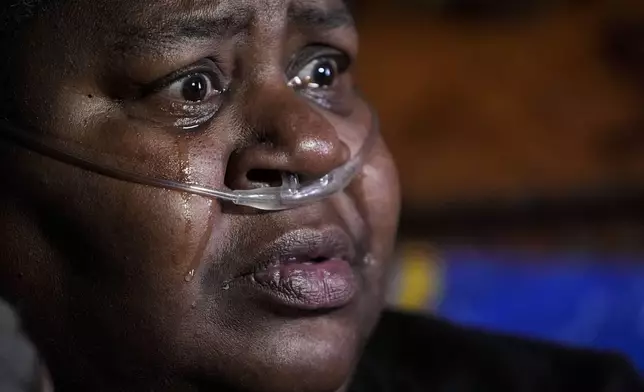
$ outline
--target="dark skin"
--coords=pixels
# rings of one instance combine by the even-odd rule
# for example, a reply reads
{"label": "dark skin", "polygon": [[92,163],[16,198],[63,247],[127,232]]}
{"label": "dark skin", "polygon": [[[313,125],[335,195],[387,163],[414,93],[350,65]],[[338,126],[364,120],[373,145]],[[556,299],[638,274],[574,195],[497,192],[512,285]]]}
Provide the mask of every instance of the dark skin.
{"label": "dark skin", "polygon": [[[346,190],[328,199],[296,209],[269,213],[233,206],[204,197],[112,179],[37,154],[0,140],[1,178],[0,226],[2,230],[0,280],[1,293],[17,306],[46,361],[58,390],[117,391],[203,391],[212,390],[283,391],[338,391],[346,388],[363,346],[382,308],[386,269],[392,253],[399,207],[397,174],[387,148],[380,139],[360,175]],[[341,0],[194,1],[77,0],[37,17],[31,30],[22,36],[15,75],[20,126],[43,131],[142,167],[146,174],[179,173],[181,180],[203,182],[237,189],[272,184],[282,171],[294,172],[305,178],[317,178],[344,162],[355,148],[335,131],[372,127],[367,104],[353,91],[352,66],[341,66],[331,87],[323,92],[295,91],[284,82],[305,67],[307,59],[331,55],[339,63],[353,63],[357,55],[357,33]],[[269,305],[234,279],[261,246],[292,229],[324,227],[342,229],[352,240],[361,260],[355,267],[360,289],[349,305],[321,312],[287,311]],[[213,87],[199,105],[185,106],[185,70],[204,73]]]}

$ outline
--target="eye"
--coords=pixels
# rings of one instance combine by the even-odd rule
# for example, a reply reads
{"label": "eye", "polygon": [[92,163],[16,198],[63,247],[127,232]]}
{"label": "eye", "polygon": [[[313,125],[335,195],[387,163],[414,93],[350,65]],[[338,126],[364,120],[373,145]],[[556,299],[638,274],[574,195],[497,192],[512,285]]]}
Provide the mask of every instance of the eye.
{"label": "eye", "polygon": [[343,115],[351,112],[353,106],[355,94],[350,69],[353,60],[349,54],[337,49],[327,46],[314,45],[303,48],[287,69],[288,85],[301,95],[324,109]]}
{"label": "eye", "polygon": [[166,96],[174,101],[189,103],[197,103],[206,101],[214,96],[221,94],[222,90],[221,88],[217,88],[212,76],[206,73],[200,72],[181,77],[181,78],[174,81],[167,86],[164,92]]}
{"label": "eye", "polygon": [[136,98],[131,101],[130,110],[130,115],[161,125],[165,125],[183,129],[196,129],[205,124],[215,117],[225,100],[226,92],[229,80],[216,61],[210,58],[205,58],[187,66],[170,73],[163,77],[150,83],[141,86]]}
{"label": "eye", "polygon": [[333,86],[340,73],[338,62],[333,57],[323,57],[314,59],[308,63],[298,71],[297,75],[289,82],[289,84],[296,87],[321,88],[327,88]]}

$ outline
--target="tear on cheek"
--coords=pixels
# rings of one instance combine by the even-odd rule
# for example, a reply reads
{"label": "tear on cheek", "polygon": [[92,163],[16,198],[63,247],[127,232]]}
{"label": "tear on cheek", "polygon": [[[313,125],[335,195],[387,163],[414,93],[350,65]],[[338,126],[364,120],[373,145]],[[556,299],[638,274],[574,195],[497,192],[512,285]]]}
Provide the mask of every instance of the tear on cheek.
{"label": "tear on cheek", "polygon": [[219,218],[221,216],[219,203],[215,200],[184,193],[179,193],[173,211],[177,215],[173,237],[170,241],[174,244],[173,261],[187,283],[201,275],[203,262],[213,251],[213,234]]}

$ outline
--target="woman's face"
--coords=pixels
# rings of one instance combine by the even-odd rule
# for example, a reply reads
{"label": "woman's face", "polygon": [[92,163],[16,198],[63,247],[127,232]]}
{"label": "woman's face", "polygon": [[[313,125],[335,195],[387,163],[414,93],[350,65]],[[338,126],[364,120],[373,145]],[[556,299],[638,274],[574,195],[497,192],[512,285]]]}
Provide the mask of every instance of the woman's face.
{"label": "woman's face", "polygon": [[[399,205],[396,171],[385,145],[379,140],[360,174],[347,189],[331,198],[295,209],[268,213],[226,204],[213,199],[114,179],[47,158],[6,142],[0,143],[3,181],[1,211],[3,262],[0,272],[2,292],[19,307],[58,384],[122,390],[119,382],[137,390],[196,390],[203,386],[229,386],[252,391],[327,391],[341,389],[350,376],[361,349],[381,310],[386,266],[392,251]],[[368,106],[354,90],[351,73],[357,54],[357,34],[342,0],[149,0],[68,0],[63,7],[43,12],[20,45],[15,77],[21,125],[44,132],[89,151],[149,174],[170,173],[185,182],[207,183],[220,188],[244,189],[278,184],[283,173],[297,173],[300,178],[317,178],[345,162],[356,148],[349,140],[373,126]],[[312,78],[316,85],[294,89],[285,82],[295,76]]]}

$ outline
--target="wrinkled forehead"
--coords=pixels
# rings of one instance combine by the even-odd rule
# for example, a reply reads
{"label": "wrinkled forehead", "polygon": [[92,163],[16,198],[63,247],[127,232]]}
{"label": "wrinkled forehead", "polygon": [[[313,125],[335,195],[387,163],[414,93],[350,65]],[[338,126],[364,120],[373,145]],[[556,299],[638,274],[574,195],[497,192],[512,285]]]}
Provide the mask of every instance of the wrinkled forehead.
{"label": "wrinkled forehead", "polygon": [[[290,21],[315,25],[324,22],[343,24],[352,21],[347,0],[148,0],[144,1],[132,0],[91,0],[84,3],[83,8],[98,11],[97,16],[106,16],[112,26],[116,27],[127,25],[154,27],[159,23],[164,24],[179,19],[203,19],[217,17],[212,27],[221,30],[228,27],[231,33],[256,25],[261,25],[267,22],[277,25]],[[96,4],[100,1],[102,5],[100,11]],[[199,25],[194,28],[204,27]]]}
{"label": "wrinkled forehead", "polygon": [[[336,42],[339,38],[348,45],[347,49],[352,50],[357,43],[357,36],[348,0],[138,0],[71,0],[63,15],[64,24],[57,27],[72,41],[93,41],[100,44],[120,48],[119,52],[133,53],[140,49],[161,50],[165,43],[170,48],[182,42],[209,41],[244,36],[252,41],[260,36],[282,37],[295,31],[303,32],[307,35],[324,39],[327,33]],[[89,36],[79,36],[79,31]]]}
{"label": "wrinkled forehead", "polygon": [[[169,11],[180,12],[223,12],[227,13],[236,12],[249,12],[254,13],[259,17],[270,17],[284,12],[289,9],[306,8],[319,8],[324,9],[337,8],[341,6],[348,8],[349,0],[148,0],[144,1],[122,0],[115,1],[133,12],[139,11],[163,14]],[[112,0],[101,0],[110,3],[116,3]]]}

